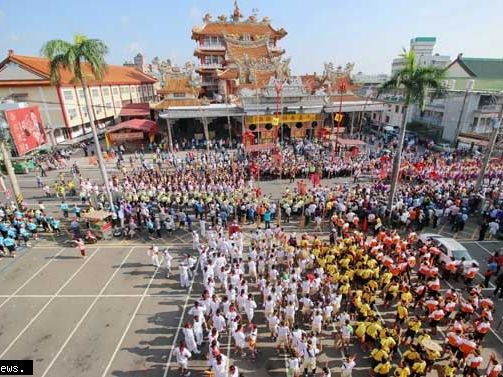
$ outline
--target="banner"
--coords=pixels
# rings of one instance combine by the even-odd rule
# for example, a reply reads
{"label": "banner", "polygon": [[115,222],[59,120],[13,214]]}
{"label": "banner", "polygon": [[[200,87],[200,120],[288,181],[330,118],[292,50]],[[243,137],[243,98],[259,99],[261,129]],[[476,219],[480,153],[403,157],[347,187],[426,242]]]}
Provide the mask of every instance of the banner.
{"label": "banner", "polygon": [[111,141],[117,141],[136,140],[141,140],[145,137],[144,136],[143,132],[129,132],[125,133],[109,133],[108,135]]}
{"label": "banner", "polygon": [[37,106],[31,106],[27,107],[7,110],[5,112],[6,119],[8,123],[13,142],[19,155],[21,156],[47,143],[47,139],[40,114]]}
{"label": "banner", "polygon": [[249,116],[245,117],[246,119],[246,124],[266,124],[270,123],[274,126],[278,126],[281,123],[285,123],[310,122],[319,120],[319,114],[285,114],[283,115],[263,115]]}

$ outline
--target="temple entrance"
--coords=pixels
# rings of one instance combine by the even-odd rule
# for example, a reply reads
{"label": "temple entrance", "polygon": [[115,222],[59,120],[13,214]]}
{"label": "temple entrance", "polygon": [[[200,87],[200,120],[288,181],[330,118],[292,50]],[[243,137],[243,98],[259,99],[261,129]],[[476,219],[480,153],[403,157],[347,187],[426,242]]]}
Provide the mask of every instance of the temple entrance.
{"label": "temple entrance", "polygon": [[286,124],[284,122],[280,128],[278,134],[278,136],[279,140],[288,141],[291,139],[291,131],[290,127]]}

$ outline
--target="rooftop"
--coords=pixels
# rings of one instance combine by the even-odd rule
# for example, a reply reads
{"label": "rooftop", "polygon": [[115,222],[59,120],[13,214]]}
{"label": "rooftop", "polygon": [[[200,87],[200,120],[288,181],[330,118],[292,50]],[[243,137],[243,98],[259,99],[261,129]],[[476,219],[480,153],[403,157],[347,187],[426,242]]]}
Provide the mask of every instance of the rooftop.
{"label": "rooftop", "polygon": [[467,72],[470,76],[479,78],[496,79],[503,79],[503,59],[483,58],[471,58],[460,56],[456,60]]}
{"label": "rooftop", "polygon": [[417,37],[412,39],[411,38],[411,42],[436,42],[436,37]]}
{"label": "rooftop", "polygon": [[[87,85],[104,84],[140,84],[153,83],[158,80],[133,68],[113,65],[108,65],[104,78],[100,81],[96,80],[92,74],[90,67],[87,63],[82,63]],[[41,57],[18,55],[13,53],[9,53],[8,57],[0,63],[0,68],[9,62],[13,62],[30,71],[41,76],[46,81],[50,81],[50,68],[49,59]],[[74,85],[73,75],[70,71],[61,69],[60,71],[61,81],[61,85]]]}

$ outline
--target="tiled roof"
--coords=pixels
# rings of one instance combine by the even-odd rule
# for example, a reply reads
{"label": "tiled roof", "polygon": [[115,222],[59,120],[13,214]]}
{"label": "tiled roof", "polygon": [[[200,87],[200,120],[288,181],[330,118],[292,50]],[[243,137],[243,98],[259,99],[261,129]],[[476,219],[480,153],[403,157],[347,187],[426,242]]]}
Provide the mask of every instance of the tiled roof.
{"label": "tiled roof", "polygon": [[247,56],[251,59],[269,58],[270,56],[269,50],[265,41],[264,42],[254,46],[247,46],[234,43],[227,41],[227,49],[229,60],[242,59]]}
{"label": "tiled roof", "polygon": [[273,77],[275,73],[272,71],[258,71],[253,73],[255,77],[256,81],[255,83],[242,83],[240,84],[240,88],[247,88],[251,89],[262,88],[266,86],[269,82],[271,77]]}
{"label": "tiled roof", "polygon": [[218,74],[218,78],[220,79],[227,80],[234,79],[238,78],[238,71],[234,69],[226,69],[226,70]]}
{"label": "tiled roof", "polygon": [[166,79],[166,83],[164,87],[158,90],[158,94],[184,93],[193,93],[194,91],[190,83],[190,78],[187,76],[167,76]]}
{"label": "tiled roof", "polygon": [[[83,70],[86,77],[86,84],[90,85],[117,84],[132,84],[130,85],[153,83],[157,81],[156,79],[133,68],[113,65],[108,65],[103,80],[99,81],[95,80],[87,63],[83,63]],[[10,54],[4,61],[0,63],[0,67],[11,61],[16,63],[48,79],[50,74],[49,63],[48,58]],[[60,70],[61,80],[61,85],[73,85],[73,75],[67,70]]]}
{"label": "tiled roof", "polygon": [[457,60],[462,67],[472,76],[479,78],[498,79],[503,79],[503,59],[476,58],[459,57]]}
{"label": "tiled roof", "polygon": [[268,23],[253,23],[241,22],[239,23],[208,23],[201,27],[194,27],[192,31],[192,39],[196,39],[200,36],[206,35],[211,36],[223,36],[226,34],[236,34],[241,35],[247,32],[250,36],[259,35],[269,35],[280,39],[287,35],[287,33],[283,28],[276,30]]}
{"label": "tiled roof", "polygon": [[145,116],[150,114],[150,108],[149,103],[134,103],[130,104],[124,104],[120,111],[119,116]]}
{"label": "tiled roof", "polygon": [[303,84],[307,91],[312,94],[321,87],[321,81],[319,77],[313,74],[308,74],[310,75],[304,75],[300,76]]}
{"label": "tiled roof", "polygon": [[221,56],[225,55],[225,50],[207,50],[203,48],[196,48],[193,55],[195,56],[199,56],[203,55],[204,56],[208,55],[215,56],[221,55]]}
{"label": "tiled roof", "polygon": [[[362,101],[363,99],[355,95],[351,94],[346,94],[342,95],[342,102],[351,102]],[[330,96],[330,101],[334,103],[339,103],[341,100],[341,96],[339,95],[334,95]]]}
{"label": "tiled roof", "polygon": [[186,99],[166,99],[152,106],[153,109],[160,110],[164,110],[172,107],[191,106],[196,106],[201,104],[201,101],[199,99],[193,98],[188,99],[184,98]]}

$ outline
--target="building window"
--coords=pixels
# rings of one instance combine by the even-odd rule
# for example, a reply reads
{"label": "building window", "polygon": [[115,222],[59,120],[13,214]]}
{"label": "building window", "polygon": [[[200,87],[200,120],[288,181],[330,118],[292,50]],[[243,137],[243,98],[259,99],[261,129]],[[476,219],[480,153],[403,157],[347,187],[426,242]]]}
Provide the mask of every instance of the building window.
{"label": "building window", "polygon": [[112,109],[112,104],[113,103],[109,102],[107,103],[106,104],[106,108],[108,109]]}
{"label": "building window", "polygon": [[376,115],[378,114],[374,113],[373,114],[372,119],[375,120],[376,119]]}
{"label": "building window", "polygon": [[115,87],[112,89],[112,93],[115,95],[117,95],[119,92],[117,87]]}
{"label": "building window", "polygon": [[181,98],[185,97],[185,93],[181,93],[182,92],[178,93],[174,93],[173,96],[176,98]]}
{"label": "building window", "polygon": [[117,108],[121,108],[121,102],[119,101],[115,101],[115,107]]}
{"label": "building window", "polygon": [[385,123],[389,123],[390,119],[390,117],[388,116],[386,116],[385,121]]}
{"label": "building window", "polygon": [[73,108],[72,109],[68,109],[68,115],[70,119],[71,120],[75,119],[77,116],[77,110]]}
{"label": "building window", "polygon": [[66,101],[70,101],[73,100],[73,92],[69,90],[64,90],[66,91],[63,91],[64,98]]}
{"label": "building window", "polygon": [[93,97],[98,97],[99,95],[99,90],[95,88],[91,90],[91,93]]}
{"label": "building window", "polygon": [[109,96],[110,94],[110,89],[108,88],[104,88],[102,89],[103,91],[103,95],[105,96]]}
{"label": "building window", "polygon": [[85,98],[83,89],[78,89],[78,96],[79,98],[84,100]]}
{"label": "building window", "polygon": [[398,113],[399,111],[399,106],[397,105],[395,105],[395,113]]}
{"label": "building window", "polygon": [[88,118],[89,115],[88,114],[87,108],[86,107],[82,107],[84,108],[81,108],[81,111],[83,118]]}

